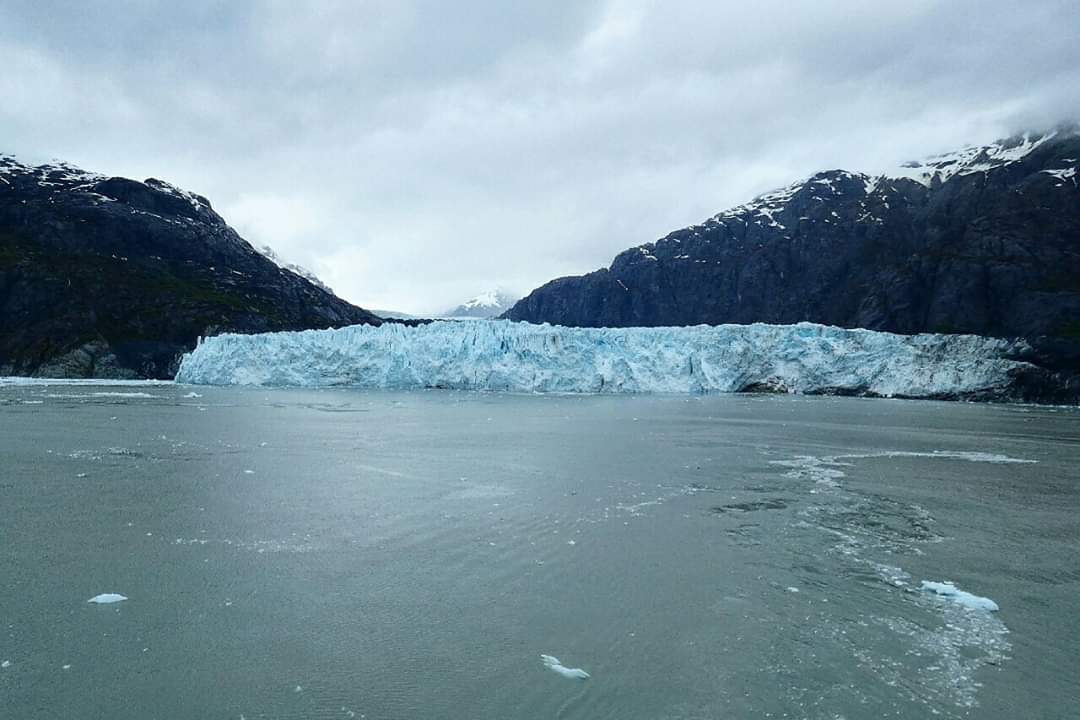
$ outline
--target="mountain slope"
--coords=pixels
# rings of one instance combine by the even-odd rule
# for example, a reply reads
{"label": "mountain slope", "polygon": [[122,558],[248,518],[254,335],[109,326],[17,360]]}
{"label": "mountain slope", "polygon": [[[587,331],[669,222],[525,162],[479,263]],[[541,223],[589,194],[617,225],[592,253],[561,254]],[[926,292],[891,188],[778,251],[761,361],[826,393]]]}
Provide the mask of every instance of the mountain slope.
{"label": "mountain slope", "polygon": [[199,336],[227,330],[243,332],[314,328],[381,322],[379,318],[340,299],[293,272],[278,267],[234,232],[203,198],[153,178],[143,182],[92,174],[62,163],[39,166],[23,165],[10,156],[0,156],[0,373],[80,377],[172,377],[180,354],[192,348]]}
{"label": "mountain slope", "polygon": [[582,276],[557,279],[534,291],[504,314],[505,318],[574,326],[647,326],[762,322],[787,324],[803,321],[897,332],[966,332],[992,336],[1076,338],[1080,333],[1080,137],[1074,130],[1015,138],[912,164],[878,177],[838,170],[824,172],[658,240],[623,252],[607,268]]}
{"label": "mountain slope", "polygon": [[280,268],[287,270],[307,280],[316,286],[330,294],[334,294],[333,290],[314,273],[306,268],[297,264],[285,262],[269,245],[263,245],[259,246],[253,246],[258,252],[266,257]]}

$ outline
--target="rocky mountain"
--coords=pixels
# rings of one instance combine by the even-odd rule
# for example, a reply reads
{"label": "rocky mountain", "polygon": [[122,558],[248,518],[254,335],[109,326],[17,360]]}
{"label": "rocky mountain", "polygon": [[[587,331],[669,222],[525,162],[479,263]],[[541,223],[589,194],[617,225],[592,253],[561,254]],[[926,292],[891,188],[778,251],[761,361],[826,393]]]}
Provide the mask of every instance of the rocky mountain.
{"label": "rocky mountain", "polygon": [[0,374],[82,377],[172,377],[180,354],[192,348],[199,337],[222,331],[253,332],[381,323],[378,317],[336,297],[326,289],[263,256],[229,227],[205,198],[152,178],[144,182],[93,174],[64,163],[30,166],[0,155]]}
{"label": "rocky mountain", "polygon": [[442,316],[452,318],[490,318],[495,317],[508,310],[517,302],[518,298],[510,295],[501,289],[493,289],[482,293],[445,312]]}
{"label": "rocky mountain", "polygon": [[1042,134],[1031,134],[928,159],[876,176],[840,170],[826,171],[649,243],[621,252],[609,267],[581,276],[560,278],[540,287],[504,314],[505,318],[573,326],[651,326],[763,322],[788,324],[802,321],[905,333],[931,332],[1031,338],[1035,357],[1048,367],[1080,372],[1080,132],[1069,129]]}

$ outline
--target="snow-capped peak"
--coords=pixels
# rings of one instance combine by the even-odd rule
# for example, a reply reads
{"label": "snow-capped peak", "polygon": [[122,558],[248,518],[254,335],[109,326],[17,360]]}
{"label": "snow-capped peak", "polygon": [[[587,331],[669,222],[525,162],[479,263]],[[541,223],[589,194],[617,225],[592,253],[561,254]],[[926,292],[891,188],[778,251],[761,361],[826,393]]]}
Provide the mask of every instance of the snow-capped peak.
{"label": "snow-capped peak", "polygon": [[445,317],[485,318],[494,317],[513,306],[517,299],[500,288],[494,288],[483,292],[467,300],[444,314]]}
{"label": "snow-capped peak", "polygon": [[892,178],[908,178],[929,187],[936,176],[943,183],[951,177],[983,172],[1015,162],[1025,157],[1037,148],[1058,135],[1057,130],[1045,134],[1029,133],[998,141],[989,145],[967,147],[959,150],[930,157],[923,160],[903,163],[900,167],[887,171],[882,175]]}
{"label": "snow-capped peak", "polygon": [[499,306],[502,295],[498,289],[491,289],[480,294],[462,303],[462,306],[468,309],[494,307]]}

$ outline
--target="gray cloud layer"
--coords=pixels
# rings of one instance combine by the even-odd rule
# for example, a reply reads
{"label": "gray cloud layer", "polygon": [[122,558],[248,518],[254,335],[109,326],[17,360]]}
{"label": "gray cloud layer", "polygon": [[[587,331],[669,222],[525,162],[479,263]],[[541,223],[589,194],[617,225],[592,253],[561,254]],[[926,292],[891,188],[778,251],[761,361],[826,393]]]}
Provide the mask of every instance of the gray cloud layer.
{"label": "gray cloud layer", "polygon": [[0,5],[0,149],[35,159],[56,156],[105,173],[163,178],[206,195],[242,235],[316,271],[345,298],[369,307],[435,312],[496,283],[523,292],[549,279],[605,265],[616,251],[656,237],[822,168],[880,171],[905,159],[1080,117],[1080,5],[1074,0],[982,0],[682,2],[621,1],[473,2],[55,2],[28,0]]}

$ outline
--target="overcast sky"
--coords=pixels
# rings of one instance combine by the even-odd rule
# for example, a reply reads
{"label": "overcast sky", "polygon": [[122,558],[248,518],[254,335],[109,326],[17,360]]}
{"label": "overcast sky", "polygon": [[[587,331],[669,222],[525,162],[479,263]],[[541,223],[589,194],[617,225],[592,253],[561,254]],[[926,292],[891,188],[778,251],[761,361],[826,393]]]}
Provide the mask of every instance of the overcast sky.
{"label": "overcast sky", "polygon": [[62,2],[9,0],[0,7],[0,150],[35,161],[55,156],[107,174],[161,178],[202,194],[252,244],[270,244],[283,258],[310,267],[346,299],[366,307],[435,313],[496,284],[523,293],[552,278],[606,266],[617,251],[650,240],[821,169],[880,170],[910,158],[1080,117],[1080,3],[1075,0],[762,0],[513,2],[509,0],[286,2]]}

